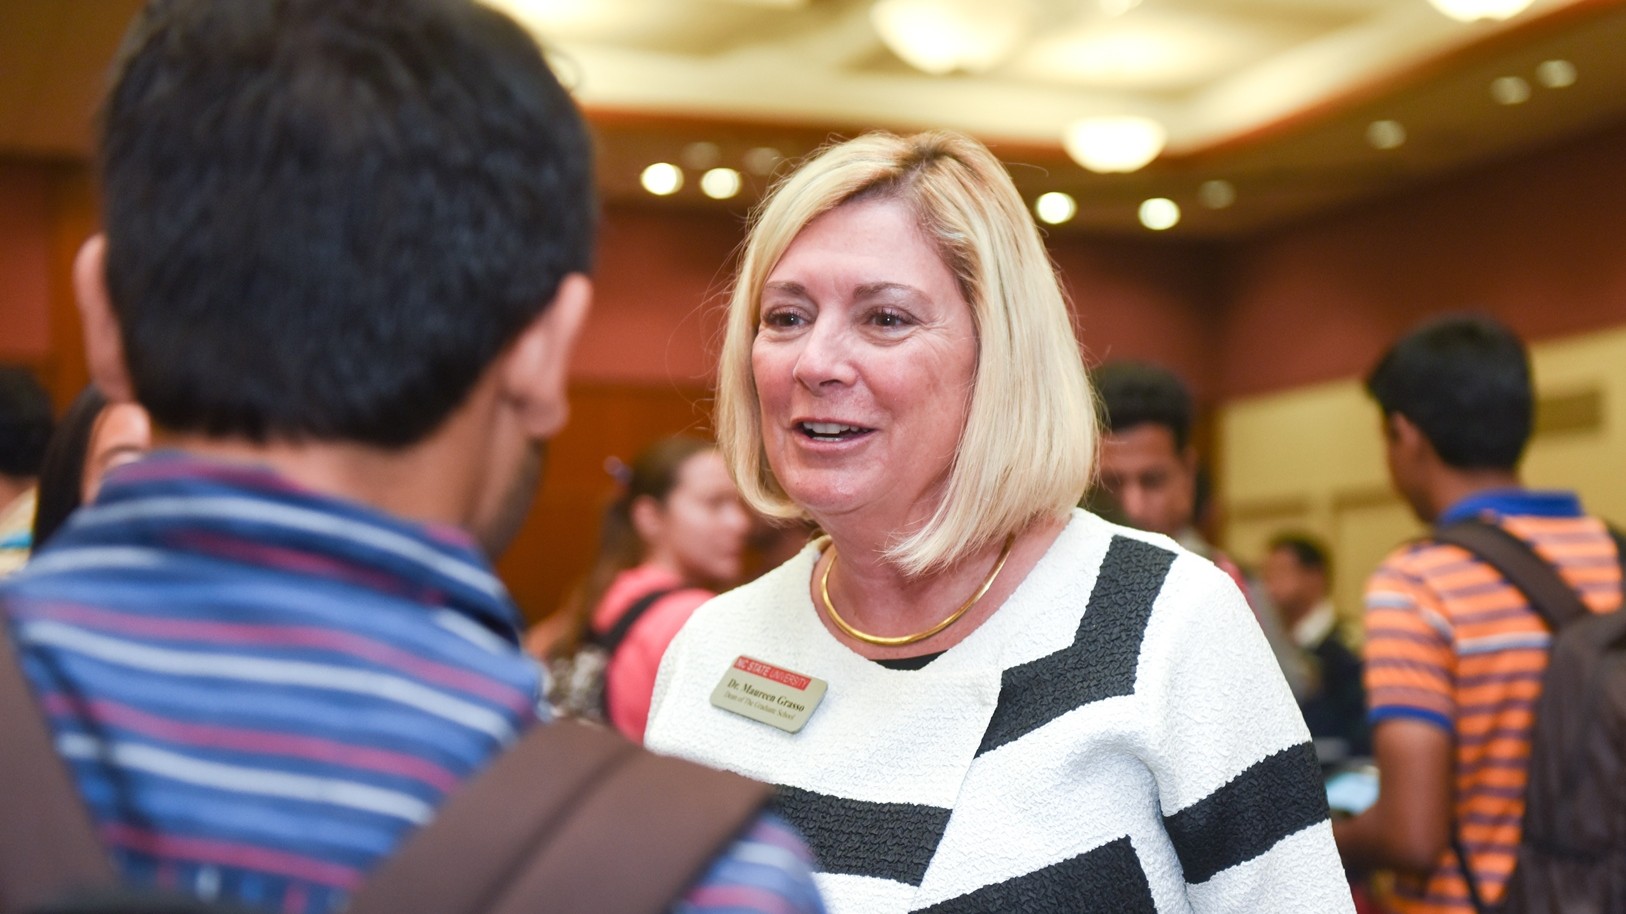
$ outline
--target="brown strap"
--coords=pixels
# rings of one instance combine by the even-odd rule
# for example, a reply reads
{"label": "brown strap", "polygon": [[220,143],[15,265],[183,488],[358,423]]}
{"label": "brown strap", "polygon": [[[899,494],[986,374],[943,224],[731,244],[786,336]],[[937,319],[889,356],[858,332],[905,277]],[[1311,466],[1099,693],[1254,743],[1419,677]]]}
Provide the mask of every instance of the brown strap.
{"label": "brown strap", "polygon": [[534,914],[539,911],[657,914],[668,909],[768,800],[771,788],[745,778],[650,754],[609,730],[567,721],[538,727],[441,806],[434,822],[407,840],[355,897],[348,914]]}
{"label": "brown strap", "polygon": [[4,613],[0,611],[0,914],[16,914],[72,892],[109,887],[116,883],[111,864],[95,834],[87,810],[65,765],[58,755],[34,695],[23,676]]}
{"label": "brown strap", "polygon": [[1562,578],[1553,566],[1536,554],[1529,545],[1501,527],[1476,520],[1469,520],[1451,524],[1435,531],[1433,535],[1437,541],[1459,546],[1478,556],[1500,572],[1507,581],[1524,594],[1554,632],[1575,619],[1586,617],[1589,612],[1576,593]]}

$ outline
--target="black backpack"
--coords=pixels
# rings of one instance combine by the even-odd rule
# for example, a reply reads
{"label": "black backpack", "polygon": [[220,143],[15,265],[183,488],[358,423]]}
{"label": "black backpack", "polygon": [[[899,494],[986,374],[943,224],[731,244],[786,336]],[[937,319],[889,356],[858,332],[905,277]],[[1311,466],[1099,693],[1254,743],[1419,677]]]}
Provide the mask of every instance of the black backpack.
{"label": "black backpack", "polygon": [[[1601,914],[1626,912],[1626,610],[1601,615],[1588,610],[1558,572],[1521,540],[1497,525],[1467,520],[1436,530],[1434,540],[1466,549],[1491,565],[1522,593],[1554,633],[1539,698],[1535,706],[1521,843],[1503,901],[1493,909],[1485,903],[1454,828],[1453,843],[1475,910],[1484,914]],[[1610,530],[1626,576],[1626,537]]]}
{"label": "black backpack", "polygon": [[546,699],[555,712],[568,717],[605,724],[609,718],[608,693],[606,681],[608,666],[634,626],[662,599],[683,588],[665,588],[650,592],[632,604],[623,612],[609,631],[602,633],[591,630],[583,643],[570,655],[548,661],[548,685]]}

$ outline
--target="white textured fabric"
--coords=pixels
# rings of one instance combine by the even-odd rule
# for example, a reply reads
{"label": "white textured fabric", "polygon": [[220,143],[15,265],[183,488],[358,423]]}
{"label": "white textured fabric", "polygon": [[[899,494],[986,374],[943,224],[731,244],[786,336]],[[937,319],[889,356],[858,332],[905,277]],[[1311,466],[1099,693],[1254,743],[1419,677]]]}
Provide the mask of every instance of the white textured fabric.
{"label": "white textured fabric", "polygon": [[[833,914],[880,914],[905,911],[1342,912],[1353,910],[1328,825],[1320,778],[1306,728],[1252,615],[1229,577],[1169,539],[1120,528],[1079,510],[1038,565],[1001,608],[972,635],[918,671],[891,670],[851,652],[824,630],[808,593],[816,552],[810,547],[769,575],[703,605],[671,645],[661,667],[647,739],[649,747],[781,785],[781,809],[805,832],[821,861],[820,885]],[[829,682],[828,695],[803,730],[794,735],[710,706],[711,691],[740,654]]]}

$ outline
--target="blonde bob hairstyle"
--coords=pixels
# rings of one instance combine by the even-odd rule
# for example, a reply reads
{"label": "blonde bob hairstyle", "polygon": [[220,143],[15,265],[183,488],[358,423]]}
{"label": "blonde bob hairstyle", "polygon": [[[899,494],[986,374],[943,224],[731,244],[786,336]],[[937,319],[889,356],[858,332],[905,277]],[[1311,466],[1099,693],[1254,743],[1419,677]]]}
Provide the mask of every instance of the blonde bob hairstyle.
{"label": "blonde bob hairstyle", "polygon": [[973,315],[978,351],[966,423],[934,513],[920,529],[898,531],[885,558],[909,575],[928,573],[1020,531],[1041,517],[1063,517],[1079,500],[1093,474],[1098,438],[1094,403],[1070,315],[1054,269],[1025,206],[1003,166],[981,143],[956,133],[932,131],[907,137],[876,133],[825,148],[782,181],[755,212],[731,295],[719,371],[716,414],[719,447],[745,499],[762,514],[783,518],[809,517],[778,484],[766,455],[751,352],[759,324],[761,293],[773,268],[802,229],[826,212],[855,201],[896,200],[908,205],[956,279]]}

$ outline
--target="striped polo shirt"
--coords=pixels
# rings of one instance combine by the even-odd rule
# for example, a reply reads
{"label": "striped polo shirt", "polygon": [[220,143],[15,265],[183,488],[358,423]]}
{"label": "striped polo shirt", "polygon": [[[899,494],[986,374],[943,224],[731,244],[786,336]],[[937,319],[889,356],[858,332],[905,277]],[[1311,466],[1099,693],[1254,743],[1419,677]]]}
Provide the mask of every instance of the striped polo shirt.
{"label": "striped polo shirt", "polygon": [[[82,510],[23,571],[0,586],[0,600],[23,665],[106,846],[127,880],[294,914],[335,911],[404,837],[431,818],[442,799],[539,720],[539,667],[517,647],[517,609],[472,540],[459,529],[410,523],[364,506],[300,489],[262,467],[204,461],[169,452],[114,471],[95,505]],[[678,907],[683,911],[819,912],[806,846],[782,821],[765,818],[722,856]]]}
{"label": "striped polo shirt", "polygon": [[[1455,810],[1458,834],[1487,903],[1499,901],[1513,867],[1521,828],[1534,706],[1540,693],[1551,634],[1528,600],[1493,568],[1459,547],[1421,540],[1393,552],[1369,580],[1366,595],[1366,679],[1373,725],[1397,718],[1421,719],[1453,734],[1455,741]],[[1601,520],[1585,515],[1573,493],[1514,490],[1482,493],[1455,505],[1438,520],[1443,525],[1473,517],[1496,523],[1530,545],[1559,571],[1594,613],[1621,607],[1621,578],[1614,544]],[[1447,849],[1428,878],[1400,877],[1393,906],[1399,914],[1473,914],[1454,853]]]}

